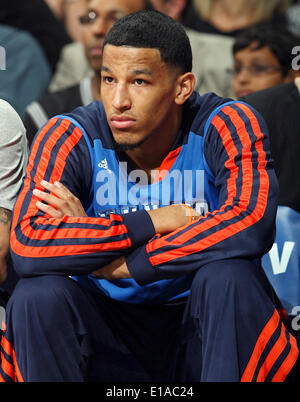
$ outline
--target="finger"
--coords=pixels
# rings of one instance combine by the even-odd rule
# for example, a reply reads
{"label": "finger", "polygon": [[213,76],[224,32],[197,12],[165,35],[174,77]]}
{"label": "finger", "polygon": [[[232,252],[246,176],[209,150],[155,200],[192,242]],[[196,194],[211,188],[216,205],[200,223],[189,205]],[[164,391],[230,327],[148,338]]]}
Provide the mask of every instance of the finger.
{"label": "finger", "polygon": [[52,205],[57,208],[61,208],[62,204],[66,201],[63,201],[59,198],[55,196],[45,192],[35,189],[34,188],[33,193],[37,198],[38,198]]}
{"label": "finger", "polygon": [[56,195],[57,195],[58,198],[65,199],[65,200],[70,198],[70,197],[74,195],[69,191],[67,187],[64,186],[64,185],[57,181],[53,183],[53,184],[44,180],[42,180],[40,184],[43,187]]}
{"label": "finger", "polygon": [[49,205],[43,203],[37,200],[36,205],[40,210],[54,218],[59,219],[60,219],[64,216],[63,213],[55,209]]}
{"label": "finger", "polygon": [[85,211],[79,199],[70,191],[63,185],[59,181],[52,184],[44,180],[42,180],[40,184],[47,190],[51,193],[41,191],[37,189],[33,189],[33,194],[42,200],[53,206],[62,213],[62,216],[87,216]]}

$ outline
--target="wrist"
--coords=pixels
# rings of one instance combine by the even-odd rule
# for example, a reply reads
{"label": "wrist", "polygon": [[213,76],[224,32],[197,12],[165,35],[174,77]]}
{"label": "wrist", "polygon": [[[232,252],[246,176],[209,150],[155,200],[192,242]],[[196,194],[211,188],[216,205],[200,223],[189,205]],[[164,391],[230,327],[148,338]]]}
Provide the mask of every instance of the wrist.
{"label": "wrist", "polygon": [[174,204],[169,206],[160,208],[155,210],[147,211],[151,219],[156,233],[165,234],[169,233],[175,230],[180,227],[193,222],[197,217],[194,209],[187,205],[183,204]]}
{"label": "wrist", "polygon": [[194,209],[190,206],[186,204],[181,204],[185,209],[185,213],[188,219],[188,222],[186,223],[191,223],[197,219],[196,213]]}

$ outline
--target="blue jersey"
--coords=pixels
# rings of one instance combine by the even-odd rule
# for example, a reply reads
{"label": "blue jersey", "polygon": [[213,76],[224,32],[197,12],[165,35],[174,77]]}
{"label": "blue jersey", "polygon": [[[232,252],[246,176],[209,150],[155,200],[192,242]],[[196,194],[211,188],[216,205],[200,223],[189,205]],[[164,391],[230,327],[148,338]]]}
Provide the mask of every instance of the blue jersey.
{"label": "blue jersey", "polygon": [[[70,275],[84,285],[102,292],[115,299],[131,303],[163,303],[187,295],[195,271],[211,261],[227,258],[241,257],[251,259],[258,259],[269,250],[273,242],[278,188],[271,161],[265,124],[257,112],[245,104],[226,100],[213,94],[202,96],[194,93],[183,107],[183,120],[175,142],[154,177],[154,181],[150,185],[141,171],[137,171],[124,156],[116,152],[102,103],[97,101],[63,116],[54,117],[39,131],[33,144],[22,191],[16,203],[12,228],[12,255],[19,275],[57,274]],[[59,180],[71,190],[81,201],[89,217],[65,217],[61,219],[53,219],[37,209],[32,191],[42,179],[52,181]],[[147,210],[173,203],[185,203],[194,207],[202,217],[165,236],[155,233]],[[95,278],[91,273],[120,256],[124,256],[133,279],[111,281]]]}

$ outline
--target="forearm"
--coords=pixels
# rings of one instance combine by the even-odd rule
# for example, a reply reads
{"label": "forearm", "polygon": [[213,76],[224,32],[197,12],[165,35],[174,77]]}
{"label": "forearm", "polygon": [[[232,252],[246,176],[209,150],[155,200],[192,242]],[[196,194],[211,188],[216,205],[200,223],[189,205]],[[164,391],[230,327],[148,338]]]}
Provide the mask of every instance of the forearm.
{"label": "forearm", "polygon": [[[22,221],[12,231],[11,241],[12,255],[16,270],[20,276],[28,276],[42,274],[54,274],[73,275],[88,274],[97,269],[124,255],[145,242],[155,234],[149,215],[144,211],[140,213],[122,217],[118,215],[111,215],[110,218],[70,217],[65,216],[63,219],[41,218],[35,220],[38,224],[30,225],[30,218]],[[143,227],[143,231],[138,234],[135,230],[137,226]]]}

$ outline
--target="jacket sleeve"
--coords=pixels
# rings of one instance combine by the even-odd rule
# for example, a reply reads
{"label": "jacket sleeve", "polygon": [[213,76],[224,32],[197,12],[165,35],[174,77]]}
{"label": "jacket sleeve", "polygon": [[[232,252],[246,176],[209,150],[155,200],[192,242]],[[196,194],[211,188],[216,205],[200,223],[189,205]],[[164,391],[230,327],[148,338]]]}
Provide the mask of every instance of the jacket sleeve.
{"label": "jacket sleeve", "polygon": [[255,259],[259,258],[268,251],[273,243],[275,234],[275,222],[278,194],[278,183],[272,166],[266,125],[261,116],[253,109],[243,103],[236,103],[223,107],[211,121],[205,140],[204,149],[205,158],[215,178],[215,185],[219,192],[219,209],[208,213],[195,222],[187,225],[165,236],[156,235],[144,246],[139,247],[126,257],[127,264],[132,276],[140,285],[189,273],[198,269],[205,264],[222,259],[235,258]]}
{"label": "jacket sleeve", "polygon": [[[39,184],[43,179],[51,182],[60,181],[80,200],[83,206],[87,208],[87,203],[90,196],[90,187],[92,175],[91,159],[86,141],[81,130],[67,119],[54,117],[39,132],[32,146],[25,178],[14,208],[11,235],[11,253],[15,269],[20,276],[26,276],[48,274],[76,275],[90,273],[118,257],[125,254],[150,239],[154,234],[153,224],[147,212],[141,211],[123,216],[111,214],[109,218],[87,217],[73,217],[65,216],[61,219],[55,219],[40,211],[36,206],[37,199],[32,192],[34,188],[42,189]],[[143,227],[143,231],[137,232],[135,227]]]}

